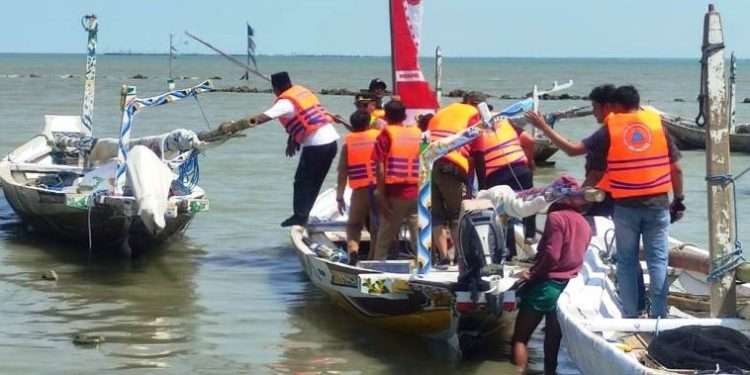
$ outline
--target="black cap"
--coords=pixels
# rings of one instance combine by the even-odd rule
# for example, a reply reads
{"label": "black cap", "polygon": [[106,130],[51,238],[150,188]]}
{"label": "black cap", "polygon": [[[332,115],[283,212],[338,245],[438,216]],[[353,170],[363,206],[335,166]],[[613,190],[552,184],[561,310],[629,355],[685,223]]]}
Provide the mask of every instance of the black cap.
{"label": "black cap", "polygon": [[292,83],[288,73],[284,71],[282,72],[278,72],[271,75],[271,83],[273,88],[280,89],[285,89],[292,85]]}
{"label": "black cap", "polygon": [[387,90],[387,86],[385,82],[378,78],[375,78],[370,81],[369,86],[369,91],[373,91],[377,89]]}

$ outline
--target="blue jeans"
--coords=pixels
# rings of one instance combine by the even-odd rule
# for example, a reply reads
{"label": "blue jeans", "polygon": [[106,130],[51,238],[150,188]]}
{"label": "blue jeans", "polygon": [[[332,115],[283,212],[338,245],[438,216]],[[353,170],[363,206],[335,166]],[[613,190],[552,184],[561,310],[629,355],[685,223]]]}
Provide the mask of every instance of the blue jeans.
{"label": "blue jeans", "polygon": [[670,220],[668,208],[664,207],[634,208],[615,204],[613,219],[615,226],[615,236],[617,251],[617,275],[618,290],[623,307],[624,317],[629,318],[637,317],[643,304],[644,295],[643,278],[639,262],[639,243],[642,235],[648,271],[650,277],[649,296],[650,306],[649,317],[667,317],[667,297],[668,291],[667,276],[668,254],[668,232]]}

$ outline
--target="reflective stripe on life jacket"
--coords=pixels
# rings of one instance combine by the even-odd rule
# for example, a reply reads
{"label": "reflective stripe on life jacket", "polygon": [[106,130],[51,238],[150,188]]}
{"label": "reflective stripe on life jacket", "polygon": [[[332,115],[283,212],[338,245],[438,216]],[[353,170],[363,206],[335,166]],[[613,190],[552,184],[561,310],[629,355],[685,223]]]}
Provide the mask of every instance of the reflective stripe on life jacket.
{"label": "reflective stripe on life jacket", "polygon": [[[428,129],[430,132],[430,142],[454,135],[464,130],[479,119],[479,114],[477,109],[471,105],[459,103],[453,103],[439,110],[429,122]],[[458,150],[454,150],[443,157],[448,160],[462,170],[465,174],[468,173],[468,159],[464,156]]]}
{"label": "reflective stripe on life jacket", "polygon": [[283,118],[279,118],[287,133],[291,135],[294,141],[301,144],[304,140],[322,126],[330,123],[330,118],[326,111],[322,106],[317,98],[310,90],[298,85],[294,85],[279,96],[276,100],[285,99],[290,100],[294,106],[295,112],[294,117],[287,119]]}
{"label": "reflective stripe on life jacket", "polygon": [[671,171],[671,160],[669,156],[669,149],[666,137],[659,113],[641,110],[637,112],[614,114],[608,116],[606,123],[610,139],[610,144],[607,156],[607,162],[606,181],[601,185],[606,185],[605,190],[609,191],[614,199],[645,196],[663,193],[668,193],[672,190]]}
{"label": "reflective stripe on life jacket", "polygon": [[516,131],[508,120],[504,120],[497,124],[495,130],[484,130],[474,143],[484,162],[485,172],[485,177],[504,167],[514,163],[520,163],[529,164]]}
{"label": "reflective stripe on life jacket", "polygon": [[375,129],[371,129],[364,131],[351,133],[347,135],[345,140],[347,153],[346,155],[348,182],[349,186],[353,189],[371,186],[375,185],[376,181],[375,172],[375,163],[372,158],[372,154],[376,143],[376,139],[380,132]]}
{"label": "reflective stripe on life jacket", "polygon": [[385,165],[385,184],[417,184],[419,181],[419,161],[420,141],[421,131],[415,126],[387,125],[383,131],[388,135],[390,142],[390,148],[386,156]]}

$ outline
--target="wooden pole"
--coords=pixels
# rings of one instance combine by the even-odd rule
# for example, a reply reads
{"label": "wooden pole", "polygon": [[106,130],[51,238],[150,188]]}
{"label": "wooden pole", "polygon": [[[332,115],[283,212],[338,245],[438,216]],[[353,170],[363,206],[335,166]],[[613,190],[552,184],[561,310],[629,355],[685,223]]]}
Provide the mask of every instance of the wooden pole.
{"label": "wooden pole", "polygon": [[435,53],[436,54],[435,59],[435,88],[436,100],[439,107],[442,97],[442,54],[440,46],[437,46]]}
{"label": "wooden pole", "polygon": [[[712,269],[716,266],[716,262],[723,257],[729,256],[734,251],[733,204],[733,185],[710,178],[714,176],[725,176],[730,174],[729,111],[727,91],[727,81],[725,77],[725,63],[721,17],[711,3],[704,19],[704,30],[702,50],[704,80],[701,84],[706,87],[705,114],[707,134],[706,139],[706,156],[707,180],[709,236],[709,251],[712,262]],[[735,271],[729,271],[718,280],[711,283],[711,317],[736,316]]]}

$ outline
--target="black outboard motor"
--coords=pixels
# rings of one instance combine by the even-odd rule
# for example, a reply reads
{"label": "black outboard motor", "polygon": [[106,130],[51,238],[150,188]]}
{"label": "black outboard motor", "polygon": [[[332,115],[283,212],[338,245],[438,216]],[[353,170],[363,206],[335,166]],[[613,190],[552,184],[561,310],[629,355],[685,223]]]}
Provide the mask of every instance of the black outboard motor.
{"label": "black outboard motor", "polygon": [[482,276],[496,275],[503,276],[503,265],[507,251],[504,226],[499,222],[494,208],[490,202],[485,200],[465,200],[462,204],[462,214],[459,220],[457,252],[458,256],[459,274],[456,290],[470,291],[475,292],[488,289],[489,287],[486,282],[482,280]]}

